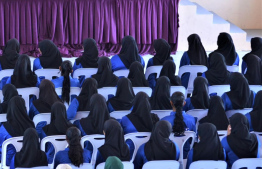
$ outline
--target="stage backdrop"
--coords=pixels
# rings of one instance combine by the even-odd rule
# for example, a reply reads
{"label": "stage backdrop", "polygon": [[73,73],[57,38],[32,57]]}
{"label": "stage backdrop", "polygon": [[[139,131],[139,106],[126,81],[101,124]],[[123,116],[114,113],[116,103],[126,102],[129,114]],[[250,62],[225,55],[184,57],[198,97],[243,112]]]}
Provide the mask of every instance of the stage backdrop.
{"label": "stage backdrop", "polygon": [[160,38],[166,39],[170,44],[174,53],[177,49],[178,29],[178,0],[0,0],[0,49],[3,49],[7,41],[12,38],[17,38],[21,44],[21,52],[34,56],[38,56],[37,47],[38,43],[44,39],[49,39],[55,42],[64,56],[78,56],[81,54],[83,38],[93,38],[97,41],[100,52],[99,54],[108,56],[119,52],[121,47],[121,39],[126,35],[132,35],[136,40],[141,54],[152,53],[153,49],[152,45],[154,40]]}

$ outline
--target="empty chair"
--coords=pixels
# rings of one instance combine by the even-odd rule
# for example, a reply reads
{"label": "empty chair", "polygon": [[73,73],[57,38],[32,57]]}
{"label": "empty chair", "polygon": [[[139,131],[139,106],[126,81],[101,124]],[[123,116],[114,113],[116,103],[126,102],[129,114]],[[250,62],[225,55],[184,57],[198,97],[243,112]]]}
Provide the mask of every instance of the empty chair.
{"label": "empty chair", "polygon": [[240,159],[234,162],[232,168],[230,169],[238,169],[242,168],[253,169],[258,168],[262,166],[262,159],[260,158],[242,158],[244,159]]}
{"label": "empty chair", "polygon": [[156,78],[159,78],[160,73],[163,66],[151,66],[147,68],[145,74],[145,78],[148,79],[149,75],[154,73],[158,74],[156,76]]}
{"label": "empty chair", "polygon": [[81,76],[85,76],[85,78],[88,78],[97,73],[98,68],[78,68],[80,69],[76,69],[73,74],[73,78],[77,78]]}
{"label": "empty chair", "polygon": [[[134,164],[131,162],[124,161],[122,162],[124,169],[134,169]],[[105,164],[107,163],[104,162],[102,163],[101,163],[95,168],[98,169],[104,169],[105,168]]]}
{"label": "empty chair", "polygon": [[229,119],[232,115],[233,115],[237,113],[240,113],[244,115],[252,111],[252,108],[243,108],[245,109],[231,110],[226,111],[226,114]]}
{"label": "empty chair", "polygon": [[115,96],[116,94],[116,89],[117,91],[116,87],[102,87],[104,88],[99,88],[98,91],[98,93],[102,95],[106,100],[107,101],[109,96],[112,95],[110,96]]}
{"label": "empty chair", "polygon": [[221,97],[223,94],[229,91],[230,91],[230,85],[212,85],[214,86],[209,86],[209,95],[212,94],[216,94],[216,95]]}
{"label": "empty chair", "polygon": [[129,71],[128,69],[124,70],[119,70],[112,72],[118,77],[128,77]]}
{"label": "empty chair", "polygon": [[179,169],[179,167],[180,165],[178,161],[172,160],[160,160],[158,161],[150,161],[144,164],[142,169]]}
{"label": "empty chair", "polygon": [[152,89],[149,87],[133,87],[133,92],[134,90],[135,95],[139,92],[144,92],[150,97],[152,94]]}
{"label": "empty chair", "polygon": [[35,74],[39,77],[44,77],[44,79],[52,80],[54,76],[55,77],[59,77],[61,76],[60,71],[59,69],[39,69],[35,71]]}
{"label": "empty chair", "polygon": [[225,161],[221,161],[205,160],[199,160],[201,161],[196,161],[192,163],[191,164],[189,168],[190,169],[227,169],[227,165]]}
{"label": "empty chair", "polygon": [[183,86],[171,86],[170,89],[170,95],[171,97],[173,93],[178,91],[184,94],[185,98],[187,95],[187,91],[185,87]]}
{"label": "empty chair", "polygon": [[19,96],[20,94],[25,101],[25,105],[28,113],[29,110],[30,98],[31,94],[32,95],[36,96],[37,99],[39,96],[39,89],[36,87],[29,87],[27,88],[19,88],[17,89]]}
{"label": "empty chair", "polygon": [[231,66],[227,66],[227,70],[230,72],[239,72],[239,66],[235,65]]}

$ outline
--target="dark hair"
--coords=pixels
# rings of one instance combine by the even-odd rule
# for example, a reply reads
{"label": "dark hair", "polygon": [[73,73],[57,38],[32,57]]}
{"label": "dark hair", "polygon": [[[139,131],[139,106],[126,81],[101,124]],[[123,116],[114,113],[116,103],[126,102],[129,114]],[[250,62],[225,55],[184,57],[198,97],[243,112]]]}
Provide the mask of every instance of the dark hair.
{"label": "dark hair", "polygon": [[72,63],[68,60],[64,61],[63,61],[61,65],[61,75],[64,77],[62,91],[62,100],[63,102],[67,102],[69,105],[70,95],[70,79],[69,74],[71,73],[72,69]]}
{"label": "dark hair", "polygon": [[180,135],[184,134],[185,129],[185,125],[182,113],[183,108],[183,104],[185,100],[185,97],[183,93],[179,92],[176,92],[172,94],[171,98],[172,104],[173,102],[172,107],[175,107],[176,111],[174,122],[173,129],[174,134],[176,135]]}
{"label": "dark hair", "polygon": [[66,133],[66,138],[68,142],[69,146],[69,150],[68,155],[71,162],[74,166],[80,167],[81,163],[82,165],[84,161],[83,158],[83,149],[80,143],[81,135],[81,133],[79,129],[75,127],[69,127]]}

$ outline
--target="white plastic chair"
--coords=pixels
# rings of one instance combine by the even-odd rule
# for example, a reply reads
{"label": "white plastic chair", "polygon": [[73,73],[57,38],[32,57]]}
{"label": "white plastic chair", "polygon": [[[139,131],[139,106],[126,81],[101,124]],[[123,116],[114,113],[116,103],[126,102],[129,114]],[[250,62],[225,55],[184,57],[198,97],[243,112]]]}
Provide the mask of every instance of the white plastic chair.
{"label": "white plastic chair", "polygon": [[121,77],[121,76],[124,77],[128,77],[129,71],[129,69],[124,69],[126,70],[118,70],[114,72],[113,72],[116,76]]}
{"label": "white plastic chair", "polygon": [[6,114],[0,114],[0,123],[5,122],[7,121],[6,116]]}
{"label": "white plastic chair", "polygon": [[133,87],[133,88],[135,95],[139,92],[145,92],[150,98],[152,94],[152,89],[149,87]]}
{"label": "white plastic chair", "polygon": [[[260,143],[262,143],[262,132],[252,132],[256,134],[258,139],[259,139]],[[260,147],[259,152],[259,156],[261,159],[262,155],[262,147]]]}
{"label": "white plastic chair", "polygon": [[256,169],[257,167],[261,167],[262,165],[262,159],[260,158],[242,158],[244,159],[240,159],[234,162],[231,169],[238,169],[246,167],[248,169]]}
{"label": "white plastic chair", "polygon": [[[122,163],[124,167],[122,168],[127,169],[134,169],[134,164],[131,162],[127,161],[123,161]],[[98,169],[104,169],[105,165],[105,162],[101,163],[95,168]]]}
{"label": "white plastic chair", "polygon": [[30,102],[29,103],[30,99],[30,95],[35,95],[37,99],[39,96],[39,88],[35,87],[29,87],[27,88],[19,88],[17,89],[19,96],[20,94],[25,101],[25,105],[27,110],[27,112],[29,112]]}
{"label": "white plastic chair", "polygon": [[108,98],[108,95],[114,95],[115,97],[117,88],[115,87],[104,87],[99,89],[98,88],[98,93],[102,95],[102,97],[103,95],[107,102]]}
{"label": "white plastic chair", "polygon": [[218,97],[219,95],[220,97],[226,92],[230,91],[230,85],[212,85],[214,86],[209,86],[209,94],[216,93]]}
{"label": "white plastic chair", "polygon": [[85,78],[88,78],[95,74],[96,74],[98,69],[96,68],[78,68],[80,69],[76,69],[73,74],[73,78],[79,78],[79,76],[85,76]]}
{"label": "white plastic chair", "polygon": [[252,108],[243,108],[245,109],[231,110],[226,111],[226,115],[228,119],[229,118],[233,115],[237,113],[240,113],[244,115],[252,111]]}
{"label": "white plastic chair", "polygon": [[234,65],[232,66],[227,66],[227,70],[230,72],[239,72],[239,66]]}
{"label": "white plastic chair", "polygon": [[0,91],[0,103],[4,102],[3,101],[3,94],[1,89]]}
{"label": "white plastic chair", "polygon": [[[39,167],[31,167],[30,169],[51,169],[47,166],[41,166]],[[27,169],[29,168],[14,168],[17,169]]]}
{"label": "white plastic chair", "polygon": [[50,124],[51,118],[51,113],[39,113],[41,114],[36,114],[38,115],[34,116],[33,121],[35,125],[36,128],[37,124],[44,121],[48,123],[46,124]]}
{"label": "white plastic chair", "polygon": [[206,71],[207,71],[207,67],[206,66],[198,65],[185,65],[187,66],[183,66],[179,68],[179,72],[178,74],[180,78],[181,78],[184,73],[190,73],[190,75],[188,83],[187,93],[192,93],[193,89],[193,84],[194,80],[197,76],[197,73],[202,73]]}
{"label": "white plastic chair", "polygon": [[262,90],[262,86],[260,85],[249,85],[250,89],[251,90],[257,93],[258,91]]}
{"label": "white plastic chair", "polygon": [[178,161],[172,160],[161,160],[157,161],[151,161],[147,162],[144,164],[142,169],[179,169],[180,164],[179,163]]}
{"label": "white plastic chair", "polygon": [[15,69],[3,69],[5,70],[1,70],[0,73],[0,81],[5,77],[9,77],[13,75],[13,70]]}
{"label": "white plastic chair", "polygon": [[173,93],[176,92],[182,92],[184,95],[186,99],[187,95],[187,91],[185,87],[183,86],[171,86],[170,89],[170,95],[171,97]]}
{"label": "white plastic chair", "polygon": [[[81,90],[81,88],[77,87],[71,87],[70,90],[70,97],[71,95],[70,99],[70,103],[72,101],[71,98],[71,97],[75,95],[76,96],[78,96],[80,94]],[[58,96],[61,96],[62,94],[62,87],[58,87],[60,88],[55,88],[55,90]]]}
{"label": "white plastic chair", "polygon": [[35,71],[35,74],[39,77],[44,77],[45,79],[52,80],[53,77],[59,77],[61,76],[60,71],[59,69],[39,69]]}
{"label": "white plastic chair", "polygon": [[160,74],[161,71],[163,66],[151,66],[147,68],[145,74],[145,78],[148,79],[149,75],[155,73],[157,74],[156,78],[159,78]]}
{"label": "white plastic chair", "polygon": [[225,161],[221,161],[205,160],[199,160],[201,161],[196,161],[192,163],[191,164],[189,168],[190,169],[227,169],[227,163]]}
{"label": "white plastic chair", "polygon": [[72,164],[67,164],[73,169],[93,169],[93,166],[89,163],[84,163],[79,167],[77,167]]}
{"label": "white plastic chair", "polygon": [[151,113],[158,114],[156,115],[160,118],[158,119],[161,119],[165,117],[170,115],[173,110],[151,110]]}
{"label": "white plastic chair", "polygon": [[223,138],[227,136],[227,130],[218,130],[217,132],[220,140],[221,142]]}
{"label": "white plastic chair", "polygon": [[185,113],[188,114],[192,116],[197,118],[196,127],[197,128],[198,128],[199,122],[202,118],[206,117],[208,113],[208,109],[192,109],[194,110],[190,110]]}
{"label": "white plastic chair", "polygon": [[75,117],[73,117],[75,118],[69,121],[72,123],[77,120],[79,120],[83,118],[85,118],[89,115],[90,111],[81,111],[77,112]]}
{"label": "white plastic chair", "polygon": [[112,117],[116,119],[121,119],[125,116],[131,113],[131,111],[129,110],[126,111],[124,110],[122,111],[114,111],[110,113],[110,117]]}

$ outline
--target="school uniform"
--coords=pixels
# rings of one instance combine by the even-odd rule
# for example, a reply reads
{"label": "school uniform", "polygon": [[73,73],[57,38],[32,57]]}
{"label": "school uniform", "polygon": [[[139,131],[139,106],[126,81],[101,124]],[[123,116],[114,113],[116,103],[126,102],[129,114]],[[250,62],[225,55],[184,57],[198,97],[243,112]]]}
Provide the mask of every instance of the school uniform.
{"label": "school uniform", "polygon": [[[55,88],[63,87],[63,84],[64,78],[65,77],[61,76],[57,78],[52,80],[52,81],[55,86]],[[73,78],[69,76],[70,78],[70,87],[81,87],[78,79],[74,78]]]}
{"label": "school uniform", "polygon": [[[111,59],[112,69],[113,72],[119,70],[124,70],[128,69],[121,60],[119,56],[118,55],[114,55]],[[144,68],[145,64],[144,60],[141,55],[139,55],[141,64],[142,64]]]}
{"label": "school uniform", "polygon": [[183,111],[187,112],[187,111],[195,109],[191,101],[191,98],[187,98],[185,101],[186,103],[183,108]]}
{"label": "school uniform", "polygon": [[254,130],[251,119],[250,113],[249,113],[245,114],[245,115],[249,123],[249,130],[250,132],[254,131]]}
{"label": "school uniform", "polygon": [[42,66],[39,58],[36,58],[33,63],[33,71],[35,71],[39,69],[43,69],[43,67]]}

